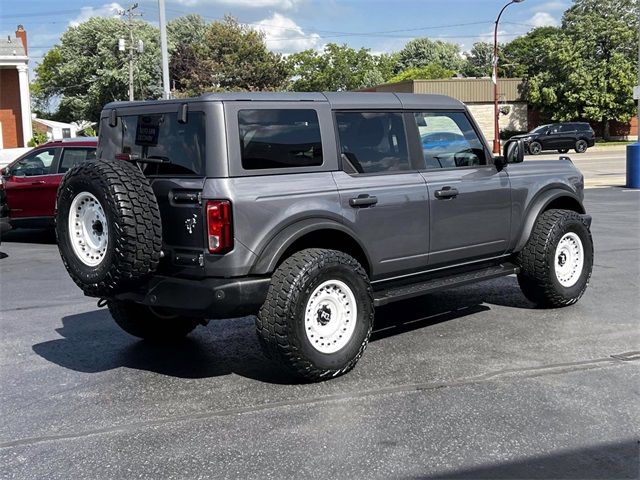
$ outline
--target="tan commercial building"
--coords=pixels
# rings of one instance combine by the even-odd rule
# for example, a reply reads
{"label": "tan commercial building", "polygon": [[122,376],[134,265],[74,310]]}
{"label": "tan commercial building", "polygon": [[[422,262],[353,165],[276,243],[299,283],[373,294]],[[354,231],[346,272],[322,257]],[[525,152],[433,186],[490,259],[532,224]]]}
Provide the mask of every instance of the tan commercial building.
{"label": "tan commercial building", "polygon": [[[410,80],[363,89],[365,91],[432,94],[442,94],[458,99],[466,104],[477,122],[486,138],[491,141],[494,135],[494,122],[493,117],[494,105],[493,84],[490,78],[453,78],[438,80]],[[522,79],[516,78],[498,79],[500,115],[500,130],[521,131],[528,131],[528,105],[524,98],[524,83]]]}

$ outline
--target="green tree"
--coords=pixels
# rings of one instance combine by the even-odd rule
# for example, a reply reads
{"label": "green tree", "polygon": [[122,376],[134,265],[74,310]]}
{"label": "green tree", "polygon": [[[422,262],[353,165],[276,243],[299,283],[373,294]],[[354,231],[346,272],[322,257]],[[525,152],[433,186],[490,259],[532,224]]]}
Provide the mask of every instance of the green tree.
{"label": "green tree", "polygon": [[415,39],[408,42],[398,55],[398,60],[394,71],[398,73],[409,68],[420,67],[431,64],[436,64],[453,71],[459,72],[462,67],[463,62],[458,45],[438,40],[433,40],[425,37]]}
{"label": "green tree", "polygon": [[222,21],[210,23],[205,29],[201,43],[182,43],[176,47],[172,61],[172,80],[176,82],[177,88],[181,94],[195,95],[210,91],[246,91],[275,90],[283,88],[288,77],[287,66],[281,55],[269,51],[266,46],[263,33],[242,25],[229,16]]}
{"label": "green tree", "polygon": [[421,67],[407,69],[395,76],[389,79],[387,83],[393,83],[408,80],[414,80],[418,79],[422,80],[441,79],[452,78],[455,74],[455,72],[436,64],[431,64]]}
{"label": "green tree", "polygon": [[[97,122],[102,106],[110,101],[128,99],[128,55],[118,50],[118,38],[129,38],[126,24],[120,19],[94,17],[79,25],[68,29],[62,36],[59,44],[47,52],[43,60],[36,69],[37,78],[33,86],[35,105],[45,105],[54,97],[59,98],[59,109],[57,118],[68,121],[84,119]],[[160,81],[160,56],[158,30],[147,22],[137,20],[134,26],[135,38],[144,41],[144,52],[135,54],[135,79],[134,90],[136,99],[157,98],[161,92]]]}
{"label": "green tree", "polygon": [[514,77],[519,78],[532,76],[545,70],[548,66],[544,60],[548,53],[547,48],[557,42],[561,41],[561,37],[563,33],[561,29],[557,27],[540,27],[532,30],[526,34],[513,40],[500,49],[499,54],[499,75],[502,77]]}
{"label": "green tree", "polygon": [[555,120],[562,121],[581,119],[602,122],[604,138],[609,138],[609,124],[611,120],[629,121],[635,111],[632,92],[637,76],[637,17],[631,15],[635,6],[634,0],[575,0],[573,6],[564,14],[561,34],[542,40],[540,47],[544,54],[539,60],[543,67],[539,72],[529,76],[528,91],[529,100]]}
{"label": "green tree", "polygon": [[373,56],[368,49],[363,48],[356,50],[346,45],[339,45],[331,43],[325,46],[323,52],[307,50],[290,55],[288,61],[293,79],[289,86],[290,90],[299,91],[343,91],[360,89],[384,83],[385,76],[390,74],[390,56]]}
{"label": "green tree", "polygon": [[195,14],[191,14],[184,16],[175,18],[167,23],[167,34],[170,53],[179,45],[184,45],[203,44],[205,33],[207,29],[207,24],[202,16]]}
{"label": "green tree", "polygon": [[493,63],[493,44],[486,42],[476,42],[467,54],[467,57],[462,68],[462,73],[468,77],[486,77],[492,75]]}

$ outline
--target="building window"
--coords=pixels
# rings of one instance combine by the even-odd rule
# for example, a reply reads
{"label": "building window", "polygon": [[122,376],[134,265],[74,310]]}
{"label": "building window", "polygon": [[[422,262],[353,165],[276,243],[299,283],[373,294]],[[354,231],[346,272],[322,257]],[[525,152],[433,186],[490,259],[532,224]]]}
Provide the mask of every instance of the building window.
{"label": "building window", "polygon": [[62,137],[65,138],[71,138],[71,132],[70,128],[63,128],[62,131]]}

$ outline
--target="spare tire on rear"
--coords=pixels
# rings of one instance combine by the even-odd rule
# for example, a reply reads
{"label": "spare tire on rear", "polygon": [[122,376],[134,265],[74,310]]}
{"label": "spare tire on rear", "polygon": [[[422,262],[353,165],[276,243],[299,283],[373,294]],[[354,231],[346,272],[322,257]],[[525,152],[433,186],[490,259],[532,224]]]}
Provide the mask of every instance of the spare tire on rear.
{"label": "spare tire on rear", "polygon": [[109,297],[140,285],[157,269],[162,247],[162,232],[159,208],[150,184],[136,165],[121,160],[101,160],[81,163],[68,171],[62,181],[57,194],[56,234],[60,253],[67,271],[76,284],[89,296]]}

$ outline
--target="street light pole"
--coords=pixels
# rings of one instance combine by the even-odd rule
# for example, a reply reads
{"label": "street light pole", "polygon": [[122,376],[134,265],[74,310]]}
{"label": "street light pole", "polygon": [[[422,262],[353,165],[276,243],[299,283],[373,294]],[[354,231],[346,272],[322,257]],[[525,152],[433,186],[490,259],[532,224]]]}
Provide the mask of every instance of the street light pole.
{"label": "street light pole", "polygon": [[514,3],[520,3],[525,0],[512,0],[502,7],[495,22],[494,35],[493,73],[492,78],[494,85],[494,129],[493,152],[495,154],[499,154],[501,149],[500,146],[499,118],[498,97],[498,27],[501,16],[508,6]]}
{"label": "street light pole", "polygon": [[165,0],[158,0],[159,10],[160,37],[161,41],[162,69],[163,93],[163,99],[169,99],[171,95],[170,88],[167,45],[166,23],[165,8]]}

